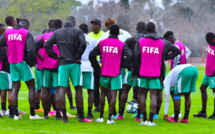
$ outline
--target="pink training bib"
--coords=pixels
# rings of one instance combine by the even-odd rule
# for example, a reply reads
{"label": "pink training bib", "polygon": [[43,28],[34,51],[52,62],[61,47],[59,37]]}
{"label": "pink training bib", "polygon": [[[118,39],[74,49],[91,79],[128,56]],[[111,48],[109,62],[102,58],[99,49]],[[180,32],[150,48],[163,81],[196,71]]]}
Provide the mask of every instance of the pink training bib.
{"label": "pink training bib", "polygon": [[[180,64],[187,64],[186,55],[186,47],[179,41],[177,41],[173,44],[176,45],[177,45],[181,52],[180,57]],[[170,68],[172,71],[173,67],[174,61],[172,58],[171,63],[171,68]]]}
{"label": "pink training bib", "polygon": [[119,40],[120,39],[112,38],[108,38],[99,42],[99,46],[101,54],[102,59],[101,74],[104,76],[108,76],[115,77],[119,75],[120,73],[120,68],[122,52],[124,44],[124,43]]}
{"label": "pink training bib", "polygon": [[[45,68],[49,68],[54,69],[52,68],[57,68],[59,67],[59,63],[58,60],[57,60],[50,58],[45,50],[45,48],[41,48],[43,49],[41,50],[43,53],[43,63],[42,67]],[[45,43],[51,36],[54,32],[49,32],[51,33],[47,33],[43,34],[43,43],[45,46]],[[60,54],[59,50],[57,46],[58,45],[53,45],[55,46],[52,46],[54,52],[58,54],[59,57]]]}
{"label": "pink training bib", "polygon": [[150,77],[159,77],[161,72],[162,60],[162,55],[164,47],[164,43],[162,39],[155,40],[148,38],[141,38],[139,41],[140,48],[141,52],[141,59],[140,74],[141,76]]}
{"label": "pink training bib", "polygon": [[7,29],[5,33],[6,41],[6,42],[8,46],[7,57],[8,55],[8,60],[10,64],[21,63],[23,61],[25,45],[26,41],[27,35],[29,31],[23,28],[19,29],[15,29],[13,28],[11,29]]}
{"label": "pink training bib", "polygon": [[206,75],[211,76],[213,76],[215,71],[215,56],[214,51],[215,53],[215,46],[210,46],[209,44],[208,50],[206,64],[206,70],[205,71]]}

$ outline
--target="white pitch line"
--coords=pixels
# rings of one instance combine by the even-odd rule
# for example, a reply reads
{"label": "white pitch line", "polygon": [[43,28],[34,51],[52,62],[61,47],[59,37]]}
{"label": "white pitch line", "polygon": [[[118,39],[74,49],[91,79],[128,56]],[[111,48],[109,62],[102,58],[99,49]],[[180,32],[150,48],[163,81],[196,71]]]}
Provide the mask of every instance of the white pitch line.
{"label": "white pitch line", "polygon": [[[10,130],[23,131],[33,132],[44,133],[57,133],[54,131],[40,130],[36,131],[31,129],[23,129],[9,128],[0,128],[2,130]],[[74,134],[76,133],[64,132],[60,132],[58,133],[65,134]],[[91,133],[87,133],[85,134],[89,134]]]}

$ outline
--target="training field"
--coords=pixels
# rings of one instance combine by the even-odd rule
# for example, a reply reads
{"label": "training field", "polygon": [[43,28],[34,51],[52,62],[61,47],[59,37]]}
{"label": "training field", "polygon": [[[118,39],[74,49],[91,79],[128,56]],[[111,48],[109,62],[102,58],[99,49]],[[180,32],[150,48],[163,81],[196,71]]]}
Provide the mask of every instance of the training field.
{"label": "training field", "polygon": [[[115,120],[116,124],[111,125],[107,125],[106,122],[108,114],[108,104],[106,103],[105,111],[104,115],[105,123],[99,123],[95,122],[95,118],[93,123],[79,123],[77,118],[69,118],[69,122],[65,124],[60,121],[55,121],[55,117],[50,117],[46,120],[29,120],[29,111],[30,112],[28,100],[28,90],[23,82],[19,95],[19,106],[18,104],[20,110],[28,113],[27,115],[22,115],[22,120],[15,121],[14,119],[10,119],[7,117],[0,118],[0,134],[9,133],[16,133],[20,134],[25,133],[35,134],[46,133],[44,134],[55,133],[69,134],[76,133],[106,133],[110,134],[121,133],[144,133],[148,134],[155,133],[165,133],[163,134],[172,133],[176,134],[180,133],[194,133],[192,134],[206,133],[208,134],[215,133],[215,129],[213,125],[215,122],[215,120],[209,120],[201,118],[194,118],[193,114],[198,112],[201,108],[201,96],[199,88],[204,75],[205,68],[198,66],[199,73],[199,77],[197,83],[196,89],[196,93],[193,93],[191,97],[192,103],[189,118],[190,124],[176,123],[171,123],[163,120],[163,110],[164,106],[163,103],[160,112],[159,119],[154,121],[157,125],[156,127],[140,126],[140,122],[136,122],[134,118],[130,117],[134,114],[130,114],[125,111],[125,117],[123,121],[119,120]],[[207,89],[208,91],[208,101],[207,106],[208,104],[207,113],[209,117],[213,112],[213,95],[211,89]],[[84,96],[84,100],[85,116],[87,115],[87,91],[83,89]],[[71,113],[72,115],[76,115],[76,110],[69,110],[69,103],[67,100],[67,112]],[[173,114],[173,104],[170,100],[169,116]],[[184,116],[184,98],[182,98],[182,102],[181,111]],[[149,111],[149,106],[150,100],[147,100],[147,111]],[[99,117],[99,113],[92,113],[97,118]],[[129,95],[129,100],[132,100],[132,91]],[[41,117],[42,115],[40,112],[39,114]],[[74,96],[74,89],[73,91],[73,96]],[[75,98],[73,97],[73,101]]]}

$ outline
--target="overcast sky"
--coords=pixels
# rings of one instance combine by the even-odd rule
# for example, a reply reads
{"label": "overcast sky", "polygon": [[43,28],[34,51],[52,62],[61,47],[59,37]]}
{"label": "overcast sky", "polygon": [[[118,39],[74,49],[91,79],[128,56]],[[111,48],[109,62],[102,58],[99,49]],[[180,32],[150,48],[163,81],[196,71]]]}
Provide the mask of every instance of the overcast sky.
{"label": "overcast sky", "polygon": [[[162,1],[160,0],[155,0],[156,4],[157,5],[161,7],[164,7],[162,5]],[[93,1],[91,0],[77,0],[79,1],[83,4],[87,4],[89,1]],[[96,3],[99,1],[104,2],[108,2],[110,0],[92,0]],[[120,0],[115,0],[115,2],[118,2]],[[130,1],[132,0],[128,0]]]}

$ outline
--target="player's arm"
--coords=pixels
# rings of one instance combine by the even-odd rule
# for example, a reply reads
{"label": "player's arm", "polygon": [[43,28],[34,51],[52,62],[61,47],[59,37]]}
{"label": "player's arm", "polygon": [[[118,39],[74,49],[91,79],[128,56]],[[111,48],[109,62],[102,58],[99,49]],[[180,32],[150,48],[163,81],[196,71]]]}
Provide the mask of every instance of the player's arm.
{"label": "player's arm", "polygon": [[39,51],[42,47],[43,49],[43,36],[42,38],[35,42],[35,53],[42,61],[43,59],[44,58],[40,55]]}
{"label": "player's arm", "polygon": [[177,66],[180,62],[180,55],[179,55],[174,58],[173,67]]}
{"label": "player's arm", "polygon": [[99,47],[99,43],[90,53],[89,55],[89,59],[91,63],[91,65],[95,71],[100,72],[100,70],[101,70],[98,62],[96,58],[98,55],[101,55]]}
{"label": "player's arm", "polygon": [[165,95],[164,106],[164,114],[167,115],[168,113],[169,106],[170,96],[170,90],[172,86],[173,88],[174,83],[173,85],[174,82],[173,81],[174,73],[178,73],[176,72],[175,71],[175,67],[173,70],[169,72],[169,73],[165,78],[163,83],[164,85],[164,91]]}
{"label": "player's arm", "polygon": [[189,48],[186,47],[185,50],[186,48],[186,58],[187,60],[190,56],[192,52],[191,52]]}
{"label": "player's arm", "polygon": [[57,44],[57,39],[56,41],[55,33],[53,34],[52,35],[45,43],[45,49],[49,57],[54,59],[58,59],[59,58],[57,54],[57,53],[54,52],[52,46],[55,44]]}
{"label": "player's arm", "polygon": [[26,49],[28,54],[28,58],[30,67],[34,66],[36,62],[35,47],[35,42],[33,36],[30,32],[28,32],[26,40]]}
{"label": "player's arm", "polygon": [[6,43],[5,33],[1,36],[0,41],[0,59],[3,61],[7,61],[7,56],[6,52],[4,48],[7,44]]}
{"label": "player's arm", "polygon": [[164,85],[164,91],[165,95],[164,106],[164,115],[167,115],[168,113],[169,106],[170,96],[170,90],[171,86],[170,88],[171,79],[169,75],[169,73],[165,78],[164,83],[163,81]]}
{"label": "player's arm", "polygon": [[78,38],[79,46],[76,54],[75,57],[77,63],[80,63],[81,57],[84,52],[86,48],[86,40],[84,35],[82,31],[80,31]]}
{"label": "player's arm", "polygon": [[137,42],[135,46],[133,55],[134,57],[133,68],[132,72],[132,76],[135,76],[139,75],[140,64],[141,60],[141,54],[139,42]]}
{"label": "player's arm", "polygon": [[165,53],[166,57],[165,55],[165,60],[169,60],[172,59],[181,53],[181,51],[175,46],[170,42],[166,40],[164,40],[164,45]]}

